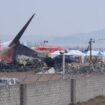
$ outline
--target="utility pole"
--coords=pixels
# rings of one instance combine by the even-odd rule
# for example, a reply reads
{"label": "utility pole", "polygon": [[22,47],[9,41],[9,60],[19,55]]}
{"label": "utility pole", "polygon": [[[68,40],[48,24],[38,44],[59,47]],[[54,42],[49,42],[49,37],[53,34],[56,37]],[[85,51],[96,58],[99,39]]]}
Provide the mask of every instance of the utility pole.
{"label": "utility pole", "polygon": [[90,50],[90,64],[92,64],[92,43],[94,43],[96,42],[92,40],[94,39],[90,38],[89,44],[90,48],[89,46]]}
{"label": "utility pole", "polygon": [[0,42],[0,59],[1,57],[1,40]]}
{"label": "utility pole", "polygon": [[62,66],[63,70],[63,78],[64,80],[65,70],[65,53],[62,54],[63,58]]}

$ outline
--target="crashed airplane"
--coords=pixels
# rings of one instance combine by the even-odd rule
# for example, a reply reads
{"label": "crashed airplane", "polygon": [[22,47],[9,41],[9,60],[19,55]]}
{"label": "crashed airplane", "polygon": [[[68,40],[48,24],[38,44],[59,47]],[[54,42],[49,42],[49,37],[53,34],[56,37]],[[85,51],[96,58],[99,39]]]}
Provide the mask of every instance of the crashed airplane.
{"label": "crashed airplane", "polygon": [[23,27],[15,37],[12,41],[6,42],[0,44],[0,61],[1,61],[6,64],[8,64],[14,62],[15,62],[17,55],[24,55],[36,58],[38,58],[38,53],[25,46],[20,43],[20,39],[22,36],[24,32],[30,23],[33,18],[35,14],[33,14]]}

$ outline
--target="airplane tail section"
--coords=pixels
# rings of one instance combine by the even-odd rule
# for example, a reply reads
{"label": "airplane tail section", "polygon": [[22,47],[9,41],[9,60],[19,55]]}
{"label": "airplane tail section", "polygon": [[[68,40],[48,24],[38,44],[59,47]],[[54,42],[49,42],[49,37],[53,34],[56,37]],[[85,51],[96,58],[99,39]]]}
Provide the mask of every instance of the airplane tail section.
{"label": "airplane tail section", "polygon": [[23,34],[26,29],[33,18],[35,14],[34,13],[31,17],[23,27],[16,36],[13,40],[9,45],[9,47],[10,47],[17,44],[19,41],[19,40]]}

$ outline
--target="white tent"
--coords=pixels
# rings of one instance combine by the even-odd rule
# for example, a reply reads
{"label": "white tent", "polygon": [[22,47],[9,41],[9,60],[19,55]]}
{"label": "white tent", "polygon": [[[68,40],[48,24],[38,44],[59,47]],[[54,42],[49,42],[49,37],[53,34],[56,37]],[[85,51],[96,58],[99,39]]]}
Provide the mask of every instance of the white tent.
{"label": "white tent", "polygon": [[103,53],[103,62],[105,62],[105,51],[101,52]]}
{"label": "white tent", "polygon": [[103,51],[103,56],[105,56],[105,51]]}
{"label": "white tent", "polygon": [[78,50],[71,50],[67,53],[65,53],[65,55],[69,55],[80,56],[85,56],[85,54]]}
{"label": "white tent", "polygon": [[[99,51],[92,50],[92,52],[91,50],[92,56],[103,56],[103,52]],[[86,56],[90,56],[90,51],[89,51],[84,55]]]}
{"label": "white tent", "polygon": [[84,63],[84,58],[85,54],[78,50],[71,50],[67,53],[64,54],[67,55],[77,56],[81,57],[81,62]]}

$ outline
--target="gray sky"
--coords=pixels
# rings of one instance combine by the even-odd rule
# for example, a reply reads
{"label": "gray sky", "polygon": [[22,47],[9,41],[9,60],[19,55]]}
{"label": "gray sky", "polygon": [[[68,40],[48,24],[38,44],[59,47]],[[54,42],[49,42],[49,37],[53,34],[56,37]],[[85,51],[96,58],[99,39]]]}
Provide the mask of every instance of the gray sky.
{"label": "gray sky", "polygon": [[40,40],[40,37],[51,38],[55,37],[71,35],[77,33],[86,33],[97,30],[104,29],[105,29],[105,0],[0,0],[0,36],[1,40],[5,41],[6,40],[11,40],[11,38],[15,38],[14,37],[25,23],[30,17],[33,13],[36,13],[36,15],[29,26],[27,30],[26,30],[22,39],[26,39],[26,41],[35,40]]}

